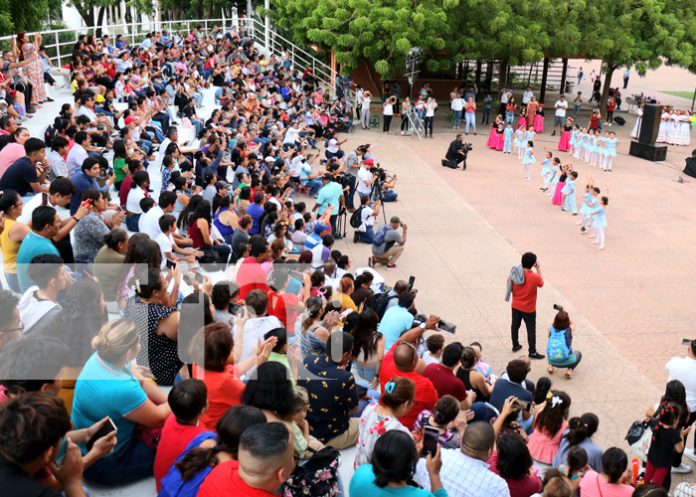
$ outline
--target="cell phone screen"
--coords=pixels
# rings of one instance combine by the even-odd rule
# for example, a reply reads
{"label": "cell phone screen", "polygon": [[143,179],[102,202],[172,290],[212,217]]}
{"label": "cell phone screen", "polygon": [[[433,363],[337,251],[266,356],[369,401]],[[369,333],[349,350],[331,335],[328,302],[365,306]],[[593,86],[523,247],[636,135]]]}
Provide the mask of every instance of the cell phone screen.
{"label": "cell phone screen", "polygon": [[95,434],[86,444],[87,451],[90,451],[97,440],[104,437],[117,429],[117,428],[113,421],[109,417],[107,420],[100,428]]}
{"label": "cell phone screen", "polygon": [[433,456],[436,454],[439,435],[439,431],[437,428],[429,426],[424,427],[423,449],[422,454],[424,458],[429,454]]}

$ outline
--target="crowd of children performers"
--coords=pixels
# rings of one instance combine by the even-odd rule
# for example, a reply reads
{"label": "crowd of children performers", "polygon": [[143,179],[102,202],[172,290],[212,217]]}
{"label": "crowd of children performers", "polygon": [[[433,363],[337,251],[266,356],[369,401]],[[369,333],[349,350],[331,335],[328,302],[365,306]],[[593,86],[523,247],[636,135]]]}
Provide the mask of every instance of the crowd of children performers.
{"label": "crowd of children performers", "polygon": [[[605,248],[606,209],[608,204],[608,198],[601,195],[601,191],[590,177],[581,198],[577,193],[579,172],[574,170],[571,164],[563,164],[559,157],[553,157],[552,151],[546,150],[541,169],[542,191],[550,197],[552,205],[560,207],[563,212],[572,212],[572,216],[581,216],[576,224],[580,226],[580,234],[589,234],[600,251]],[[558,144],[558,150],[568,152],[578,160],[583,160],[591,166],[599,167],[603,171],[612,171],[618,140],[613,132],[606,132],[602,134],[601,130],[582,128],[573,124],[573,118],[568,118]],[[486,145],[490,148],[510,154],[515,153],[522,164],[524,172],[524,179],[528,181],[532,179],[532,168],[537,163],[534,142],[537,133],[534,125],[528,125],[520,119],[517,129],[513,131],[512,123],[507,123],[498,115],[491,128]],[[578,199],[582,203],[578,210]]]}

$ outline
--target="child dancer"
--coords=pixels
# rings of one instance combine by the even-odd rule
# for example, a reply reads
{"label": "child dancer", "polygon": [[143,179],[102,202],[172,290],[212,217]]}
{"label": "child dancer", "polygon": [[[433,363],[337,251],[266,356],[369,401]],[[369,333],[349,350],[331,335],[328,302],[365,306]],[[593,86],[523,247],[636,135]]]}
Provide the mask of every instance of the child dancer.
{"label": "child dancer", "polygon": [[569,149],[570,137],[572,129],[572,118],[566,119],[564,127],[559,140],[558,147],[557,147],[559,151],[567,152]]}
{"label": "child dancer", "polygon": [[616,157],[616,152],[619,141],[614,132],[611,132],[608,139],[605,139],[606,152],[606,156],[605,171],[611,172],[613,167],[614,158]]}
{"label": "child dancer", "polygon": [[565,186],[568,171],[570,170],[570,165],[565,165],[560,168],[561,173],[558,179],[554,192],[552,199],[552,204],[561,207],[563,206],[563,196],[562,191]]}
{"label": "child dancer", "polygon": [[562,174],[562,170],[560,158],[555,157],[552,162],[553,164],[550,175],[550,186],[551,188],[548,194],[549,198],[553,197],[555,193],[556,187],[559,181]]}
{"label": "child dancer", "polygon": [[534,147],[533,141],[529,140],[527,143],[527,147],[524,152],[524,156],[522,162],[524,167],[525,175],[525,180],[531,180],[531,166],[536,163],[536,159],[534,154],[533,145]]}
{"label": "child dancer", "polygon": [[526,129],[527,125],[527,121],[526,117],[527,113],[527,109],[524,105],[521,109],[520,116],[518,122],[518,127],[522,126]]}
{"label": "child dancer", "polygon": [[533,126],[528,126],[526,131],[525,136],[526,141],[532,141],[534,140],[536,136],[536,132],[534,130]]}
{"label": "child dancer", "polygon": [[605,139],[608,135],[607,131],[603,137],[601,134],[597,137],[597,160],[600,170],[605,170],[606,158],[606,152],[607,152],[605,144]]}
{"label": "child dancer", "polygon": [[580,209],[581,220],[576,223],[581,225],[580,231],[583,235],[587,232],[587,228],[591,226],[591,217],[592,213],[598,204],[598,196],[600,192],[600,188],[594,187],[589,182],[586,186],[586,191],[583,199],[583,203]]}
{"label": "child dancer", "polygon": [[552,168],[551,161],[552,163],[552,153],[546,149],[545,155],[545,159],[542,164],[541,174],[542,182],[542,187],[539,188],[543,192],[547,192],[549,184],[551,180]]}
{"label": "child dancer", "polygon": [[573,156],[575,155],[575,148],[578,135],[579,131],[579,127],[576,125],[574,125],[571,134],[570,138],[569,143],[568,153]]}
{"label": "child dancer", "polygon": [[504,124],[501,122],[498,126],[496,132],[496,145],[495,150],[500,151],[502,151],[504,146]]}
{"label": "child dancer", "polygon": [[592,146],[591,142],[593,131],[589,129],[583,137],[583,160],[587,163],[589,163],[590,157],[592,150]]}
{"label": "child dancer", "polygon": [[534,128],[537,133],[544,133],[544,104],[540,103],[536,111],[536,115],[534,119]]}
{"label": "child dancer", "polygon": [[524,140],[525,132],[523,131],[524,127],[519,126],[515,132],[514,144],[517,155],[519,160],[522,160],[523,153],[525,148],[524,144]]}
{"label": "child dancer", "polygon": [[573,216],[577,216],[578,212],[577,210],[576,197],[575,186],[578,175],[578,171],[571,171],[564,187],[562,191],[563,197],[563,204],[562,211],[568,211],[572,210]]}
{"label": "child dancer", "polygon": [[596,238],[593,243],[599,244],[598,250],[603,250],[605,247],[605,235],[604,231],[608,223],[607,222],[605,211],[608,204],[608,197],[602,196],[600,201],[600,205],[592,212],[592,220],[593,236],[590,238]]}
{"label": "child dancer", "polygon": [[511,155],[512,151],[513,131],[514,131],[511,123],[508,123],[504,131],[504,141],[503,152]]}
{"label": "child dancer", "polygon": [[498,115],[491,126],[488,139],[486,143],[486,147],[487,146],[494,149],[495,147],[494,139],[496,135],[498,125],[501,121],[501,119],[500,115]]}

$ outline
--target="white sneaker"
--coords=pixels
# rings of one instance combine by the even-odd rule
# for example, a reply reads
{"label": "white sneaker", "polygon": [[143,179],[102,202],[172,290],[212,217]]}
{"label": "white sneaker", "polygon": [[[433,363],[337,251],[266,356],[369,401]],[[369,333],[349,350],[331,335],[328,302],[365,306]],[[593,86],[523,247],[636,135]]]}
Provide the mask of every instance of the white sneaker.
{"label": "white sneaker", "polygon": [[681,466],[671,468],[671,473],[676,474],[688,474],[692,472],[693,471],[692,467],[686,464],[683,463],[679,465]]}
{"label": "white sneaker", "polygon": [[693,448],[688,448],[684,451],[684,455],[693,461],[696,462],[696,455]]}

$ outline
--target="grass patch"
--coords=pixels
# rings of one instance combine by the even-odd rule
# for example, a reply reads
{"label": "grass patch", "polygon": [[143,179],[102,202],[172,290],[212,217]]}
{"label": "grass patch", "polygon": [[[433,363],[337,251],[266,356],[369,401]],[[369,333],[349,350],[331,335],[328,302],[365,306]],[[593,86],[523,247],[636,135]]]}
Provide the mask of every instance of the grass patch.
{"label": "grass patch", "polygon": [[659,92],[675,96],[684,98],[690,100],[692,99],[694,95],[694,91],[687,91],[667,90],[662,90]]}

